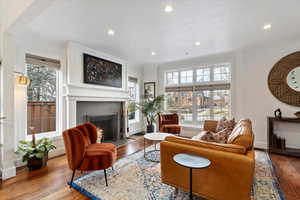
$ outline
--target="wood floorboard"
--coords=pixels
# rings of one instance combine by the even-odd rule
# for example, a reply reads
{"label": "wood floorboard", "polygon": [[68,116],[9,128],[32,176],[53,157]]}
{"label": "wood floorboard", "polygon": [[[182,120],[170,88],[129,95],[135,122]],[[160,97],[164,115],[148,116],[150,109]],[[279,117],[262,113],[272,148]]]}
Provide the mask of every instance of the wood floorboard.
{"label": "wood floorboard", "polygon": [[[51,200],[60,199],[72,200],[77,199],[88,199],[80,193],[74,189],[70,189],[66,183],[69,181],[72,173],[68,167],[67,160],[66,156],[64,155],[49,160],[47,167],[39,170],[33,171],[28,171],[27,168],[22,168],[17,171],[17,176],[8,180],[0,182],[0,200],[28,200],[47,199]],[[134,138],[137,140],[131,142],[128,144],[118,147],[118,159],[120,159],[138,151],[144,149],[143,137],[139,136]],[[82,175],[79,171],[77,171],[75,177]],[[146,146],[150,146],[152,143],[147,141]]]}
{"label": "wood floorboard", "polygon": [[[72,171],[68,167],[66,156],[63,156],[57,157],[48,161],[48,166],[42,169],[34,171],[29,171],[25,168],[18,169],[17,176],[8,180],[0,182],[0,200],[38,200],[36,199],[51,200],[61,199],[68,200],[83,200],[88,199],[74,189],[70,189],[66,183],[70,179]],[[281,188],[285,194],[287,200],[295,200],[300,199],[300,159],[298,158],[289,157],[272,154],[270,156],[275,167],[280,183]],[[118,159],[123,158],[135,152],[143,149],[144,145],[142,136],[136,137],[136,141],[133,141],[128,144],[118,147]],[[79,176],[82,174],[78,171],[75,176]],[[151,145],[151,142],[147,142],[147,146]]]}
{"label": "wood floorboard", "polygon": [[296,200],[300,199],[300,159],[295,157],[282,156],[280,155],[274,154],[270,154],[270,157],[274,165],[275,169],[277,175],[279,180],[280,186],[284,193],[286,198],[286,200]]}

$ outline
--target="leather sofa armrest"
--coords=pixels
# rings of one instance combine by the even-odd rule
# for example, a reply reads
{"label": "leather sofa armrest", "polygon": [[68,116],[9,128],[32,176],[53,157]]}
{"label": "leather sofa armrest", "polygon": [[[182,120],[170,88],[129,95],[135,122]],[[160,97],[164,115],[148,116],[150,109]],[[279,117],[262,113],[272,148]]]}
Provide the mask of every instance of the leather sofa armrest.
{"label": "leather sofa armrest", "polygon": [[244,147],[239,145],[231,144],[223,144],[208,142],[204,141],[200,141],[184,138],[173,136],[169,136],[167,137],[166,137],[165,141],[173,142],[188,145],[192,145],[192,146],[205,148],[222,151],[228,152],[241,154],[245,154],[247,153],[247,149]]}
{"label": "leather sofa armrest", "polygon": [[204,127],[202,128],[206,131],[210,131],[215,132],[218,124],[218,121],[214,120],[205,120],[204,123]]}

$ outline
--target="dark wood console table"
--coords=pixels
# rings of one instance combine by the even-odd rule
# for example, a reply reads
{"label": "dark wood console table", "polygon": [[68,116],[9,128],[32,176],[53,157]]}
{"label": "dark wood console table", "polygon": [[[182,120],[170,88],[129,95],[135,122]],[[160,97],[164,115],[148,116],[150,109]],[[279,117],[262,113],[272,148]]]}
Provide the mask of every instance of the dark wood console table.
{"label": "dark wood console table", "polygon": [[289,156],[293,156],[300,157],[300,149],[293,148],[289,148],[281,149],[277,148],[273,141],[274,131],[274,123],[279,122],[298,123],[300,124],[300,118],[295,118],[281,117],[283,118],[268,117],[268,144],[269,152],[271,153],[275,153]]}

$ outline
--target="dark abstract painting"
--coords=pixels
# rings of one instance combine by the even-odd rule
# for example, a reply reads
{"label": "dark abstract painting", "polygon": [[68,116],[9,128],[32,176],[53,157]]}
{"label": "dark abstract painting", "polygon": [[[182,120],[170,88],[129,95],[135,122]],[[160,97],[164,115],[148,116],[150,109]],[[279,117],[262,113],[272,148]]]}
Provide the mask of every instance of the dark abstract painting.
{"label": "dark abstract painting", "polygon": [[109,86],[113,87],[122,88],[122,66],[121,64],[110,61],[100,58],[86,54],[83,54],[84,76],[84,83],[94,84],[98,85]]}

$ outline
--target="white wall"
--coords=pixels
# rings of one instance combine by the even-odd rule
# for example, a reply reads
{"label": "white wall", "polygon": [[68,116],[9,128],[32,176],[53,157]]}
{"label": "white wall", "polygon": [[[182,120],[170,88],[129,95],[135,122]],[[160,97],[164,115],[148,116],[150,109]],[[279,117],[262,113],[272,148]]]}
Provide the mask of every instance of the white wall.
{"label": "white wall", "polygon": [[[239,50],[236,54],[236,84],[235,82],[236,90],[235,89],[236,97],[236,115],[238,118],[245,117],[250,117],[253,121],[253,128],[255,132],[255,143],[257,147],[267,147],[267,116],[272,116],[275,109],[279,108],[282,110],[283,116],[290,117],[296,117],[292,114],[300,110],[300,108],[285,104],[276,99],[271,93],[268,88],[267,81],[268,75],[271,69],[275,64],[278,61],[283,57],[289,54],[300,50],[300,40],[293,40],[289,41],[276,42],[268,45],[264,44]],[[295,124],[281,124],[276,127],[275,132],[280,132],[287,138],[287,145],[300,148],[300,137],[299,130],[300,126]]]}
{"label": "white wall", "polygon": [[[250,118],[253,122],[253,129],[255,133],[255,146],[259,148],[267,148],[267,116],[273,116],[274,109],[281,108],[284,117],[294,117],[293,113],[300,110],[300,108],[292,106],[282,103],[273,96],[268,89],[267,80],[269,72],[276,62],[280,60],[283,57],[293,52],[300,50],[300,40],[293,40],[289,41],[284,41],[271,44],[262,44],[259,46],[254,46],[241,49],[234,52],[225,53],[174,62],[158,64],[157,74],[156,78],[151,76],[153,80],[157,80],[158,84],[158,94],[164,94],[164,75],[166,71],[171,70],[200,66],[203,64],[212,64],[224,62],[231,62],[232,64],[231,105],[231,116],[237,119],[244,118]],[[300,136],[299,131],[300,125],[294,124],[278,124],[275,128],[275,132],[286,137],[288,146],[300,148]],[[146,65],[143,70],[151,70]],[[143,72],[146,74],[149,72]]]}
{"label": "white wall", "polygon": [[[16,51],[16,58],[14,58],[16,64],[13,70],[21,72],[25,72],[25,54],[28,53],[35,55],[56,59],[61,61],[61,66],[59,74],[59,83],[60,87],[59,96],[59,121],[57,129],[57,133],[59,136],[52,138],[57,148],[50,155],[50,157],[59,155],[64,153],[64,147],[62,139],[60,135],[67,126],[67,122],[66,105],[64,104],[63,91],[63,85],[70,83],[75,84],[83,84],[82,76],[83,78],[82,56],[82,52],[75,56],[79,61],[74,63],[69,60],[69,64],[67,67],[67,45],[63,45],[46,40],[37,36],[27,36],[26,39],[22,38],[17,38]],[[15,150],[18,141],[26,139],[27,121],[27,112],[26,114],[27,106],[27,88],[23,87],[15,86],[14,99],[14,120],[12,120],[12,125],[14,129],[15,136],[12,143],[8,143],[11,149]],[[133,65],[128,65],[128,73],[130,75],[138,78],[141,91],[142,89],[143,79],[142,68],[139,68]],[[129,125],[130,131],[131,133],[135,133],[144,130],[144,126],[141,116],[140,121]],[[90,49],[85,53],[95,54],[99,56],[100,51],[92,50],[87,47],[83,49]],[[24,164],[18,158],[16,161],[16,166],[20,166]],[[117,62],[121,60],[117,59],[110,55],[104,58],[110,58]],[[127,79],[125,71],[124,74],[124,85],[127,86]],[[124,61],[121,61],[126,66],[128,64]],[[99,89],[101,89],[100,85]]]}
{"label": "white wall", "polygon": [[[82,92],[88,92],[85,96],[91,96],[89,88],[98,89],[96,90],[100,91],[99,97],[105,96],[115,98],[122,98],[126,101],[128,97],[127,84],[127,77],[132,76],[138,78],[140,91],[141,92],[143,82],[143,78],[142,69],[132,64],[125,60],[116,57],[112,55],[109,55],[98,50],[92,49],[83,45],[73,42],[68,42],[68,59],[67,78],[66,82],[67,86],[66,87],[70,86],[68,90],[70,90],[74,86],[79,86],[82,88]],[[83,83],[83,53],[85,53],[106,59],[122,64],[122,75],[123,77],[122,88],[116,88],[86,84]],[[130,123],[129,126],[129,133],[131,134],[139,132],[144,130],[143,121],[140,115],[140,122]]]}
{"label": "white wall", "polygon": [[[139,88],[139,92],[140,100],[143,96],[144,83],[143,68],[138,66],[137,66],[133,64],[129,64],[128,72],[128,76],[137,78],[138,80]],[[139,113],[139,121],[131,122],[129,122],[129,132],[130,134],[134,134],[140,132],[145,131],[144,119],[142,114],[141,112],[137,112]]]}

